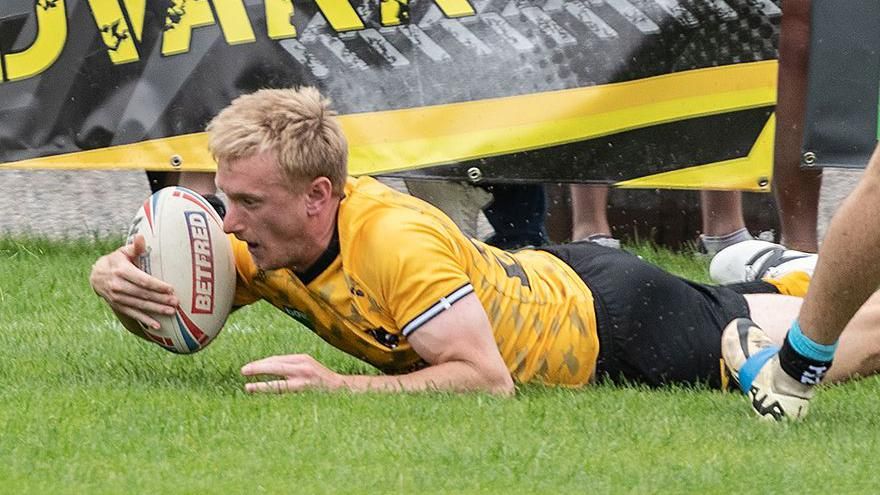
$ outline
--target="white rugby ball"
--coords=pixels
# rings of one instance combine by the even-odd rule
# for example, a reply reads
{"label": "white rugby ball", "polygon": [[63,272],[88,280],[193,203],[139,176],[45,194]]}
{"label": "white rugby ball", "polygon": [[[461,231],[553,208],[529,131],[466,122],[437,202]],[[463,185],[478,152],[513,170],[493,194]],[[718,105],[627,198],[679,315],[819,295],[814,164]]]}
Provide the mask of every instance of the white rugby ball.
{"label": "white rugby ball", "polygon": [[161,326],[158,330],[140,324],[145,336],[165,349],[177,353],[194,353],[208,345],[220,332],[231,310],[236,280],[233,255],[230,243],[222,228],[222,220],[212,206],[200,195],[184,187],[167,187],[155,193],[146,200],[133,219],[127,242],[131,244],[136,234],[142,234],[146,242],[146,252],[136,260],[140,269],[172,285],[179,302],[174,315],[151,315]]}

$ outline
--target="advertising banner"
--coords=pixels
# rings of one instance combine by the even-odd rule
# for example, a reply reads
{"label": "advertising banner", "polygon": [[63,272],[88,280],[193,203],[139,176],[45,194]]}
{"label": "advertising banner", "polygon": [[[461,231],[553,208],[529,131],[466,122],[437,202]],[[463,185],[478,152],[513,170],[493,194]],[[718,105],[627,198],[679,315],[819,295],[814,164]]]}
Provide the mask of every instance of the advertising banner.
{"label": "advertising banner", "polygon": [[312,85],[330,97],[350,140],[351,173],[516,182],[601,182],[623,187],[768,190],[771,165],[776,75],[776,49],[781,11],[778,2],[768,0],[10,0],[2,0],[0,16],[0,168],[83,169],[214,170],[203,130],[207,122],[236,96],[262,88]]}

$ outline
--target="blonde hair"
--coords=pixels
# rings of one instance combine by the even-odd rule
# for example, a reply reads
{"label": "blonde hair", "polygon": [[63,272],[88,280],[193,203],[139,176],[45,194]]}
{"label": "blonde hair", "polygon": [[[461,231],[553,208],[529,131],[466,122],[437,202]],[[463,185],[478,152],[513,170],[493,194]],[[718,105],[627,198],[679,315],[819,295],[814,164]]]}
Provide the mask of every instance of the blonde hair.
{"label": "blonde hair", "polygon": [[274,154],[283,173],[290,179],[310,180],[323,176],[329,178],[335,194],[342,195],[347,175],[347,162],[348,148],[346,139],[338,123],[333,117],[337,114],[329,108],[330,100],[321,96],[317,89],[309,86],[291,89],[265,89],[236,98],[207,125],[208,147],[218,162],[245,158],[268,151]]}

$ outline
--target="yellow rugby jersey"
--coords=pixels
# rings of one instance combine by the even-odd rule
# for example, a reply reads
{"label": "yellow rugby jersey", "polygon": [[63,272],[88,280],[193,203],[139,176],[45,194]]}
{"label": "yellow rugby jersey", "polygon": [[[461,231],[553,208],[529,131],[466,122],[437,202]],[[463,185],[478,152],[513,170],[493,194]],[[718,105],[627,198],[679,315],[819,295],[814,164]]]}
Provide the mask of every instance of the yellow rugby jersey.
{"label": "yellow rugby jersey", "polygon": [[499,350],[515,381],[522,383],[530,381],[573,386],[587,384],[594,370],[599,348],[592,293],[570,267],[551,254],[534,249],[508,253],[465,236],[445,214],[422,200],[395,191],[369,177],[349,179],[337,218],[337,237],[318,264],[327,268],[302,280],[289,269],[263,271],[256,268],[244,243],[231,236],[238,277],[235,305],[240,306],[263,298],[306,325],[328,343],[391,374],[407,372],[426,365],[407,342],[407,337],[462,297],[474,292],[487,312]]}

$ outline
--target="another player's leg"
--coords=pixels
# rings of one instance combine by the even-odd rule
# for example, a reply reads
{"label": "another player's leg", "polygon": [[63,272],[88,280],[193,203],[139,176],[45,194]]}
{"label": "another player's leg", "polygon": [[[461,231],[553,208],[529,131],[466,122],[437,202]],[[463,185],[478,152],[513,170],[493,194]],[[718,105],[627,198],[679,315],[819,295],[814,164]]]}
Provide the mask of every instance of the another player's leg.
{"label": "another player's leg", "polygon": [[[734,378],[752,402],[753,409],[761,416],[769,419],[800,418],[806,414],[814,386],[810,382],[816,380],[797,380],[783,369],[778,353],[791,335],[788,322],[798,313],[803,302],[800,298],[766,294],[751,294],[745,296],[749,304],[751,319],[741,318],[729,324],[722,335],[722,355]],[[833,364],[820,364],[819,367],[830,367],[824,373],[824,382],[836,383],[877,374],[880,370],[880,293],[875,293],[858,311],[846,326],[840,337]]]}
{"label": "another player's leg", "polygon": [[[861,377],[871,376],[880,372],[880,292],[877,292],[860,308],[846,326],[840,337],[833,364],[825,375],[823,383],[838,383]],[[784,296],[759,294],[755,295],[748,294],[744,296],[748,302],[752,320],[759,326],[777,347],[781,347],[788,333],[791,321],[805,302],[801,298]]]}
{"label": "another player's leg", "polygon": [[[875,214],[880,207],[880,146],[877,146],[859,185],[841,207],[831,224],[803,307],[775,357],[766,345],[756,344],[763,351],[753,353],[747,345],[734,346],[743,333],[750,334],[752,330],[740,332],[740,325],[726,327],[723,337],[723,354],[729,367],[752,398],[752,407],[764,417],[803,417],[807,408],[793,403],[798,400],[808,401],[813,392],[802,393],[763,384],[785,383],[790,379],[805,387],[811,387],[820,382],[831,367],[843,330],[850,323],[860,321],[853,318],[880,283],[880,266],[875,262],[880,249],[880,218]],[[777,400],[778,408],[768,408],[768,398],[758,404],[761,394],[776,400],[783,395],[796,398],[787,411],[785,401]],[[758,396],[752,391],[757,386]]]}

